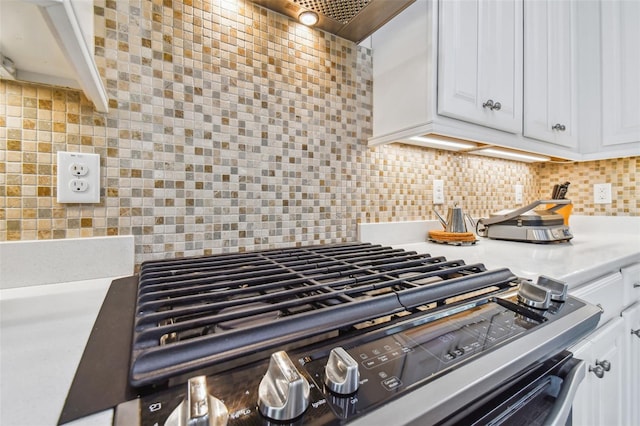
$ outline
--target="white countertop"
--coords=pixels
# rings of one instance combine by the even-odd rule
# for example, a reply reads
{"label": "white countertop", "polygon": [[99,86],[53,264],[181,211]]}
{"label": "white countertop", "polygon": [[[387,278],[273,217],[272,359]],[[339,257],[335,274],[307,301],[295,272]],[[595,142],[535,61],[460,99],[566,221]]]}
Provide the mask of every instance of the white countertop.
{"label": "white countertop", "polygon": [[[0,291],[0,354],[0,424],[8,426],[49,426],[56,425],[87,341],[98,313],[113,278],[100,279],[6,289]],[[111,412],[107,412],[83,424],[111,424]]]}
{"label": "white countertop", "polygon": [[[118,277],[133,275],[134,269],[134,240],[132,236],[116,236],[57,240],[0,242],[0,426],[56,426],[87,341],[112,280]],[[71,423],[75,425],[112,425],[112,409]]]}
{"label": "white countertop", "polygon": [[631,250],[638,240],[630,238],[612,239],[608,234],[578,235],[568,244],[532,244],[482,239],[472,246],[452,246],[428,242],[394,245],[397,247],[422,253],[445,256],[448,260],[463,259],[467,264],[482,263],[489,269],[507,267],[516,275],[523,278],[536,279],[540,274],[565,281],[572,287],[619,269],[632,263],[640,262],[640,252]]}
{"label": "white countertop", "polygon": [[[623,266],[640,262],[640,218],[584,217],[571,217],[574,223],[571,227],[574,237],[569,243],[539,244],[494,240],[480,237],[475,245],[463,246],[456,246],[434,243],[425,241],[429,229],[443,229],[437,221],[411,222],[398,223],[398,229],[393,223],[365,225],[374,228],[361,232],[361,241],[391,245],[395,247],[438,256],[445,256],[448,260],[463,259],[467,264],[482,263],[489,269],[507,267],[518,276],[535,280],[540,274],[566,281],[571,288],[619,269]],[[398,235],[405,239],[413,239],[413,242],[398,242]],[[386,240],[390,235],[392,240]]]}

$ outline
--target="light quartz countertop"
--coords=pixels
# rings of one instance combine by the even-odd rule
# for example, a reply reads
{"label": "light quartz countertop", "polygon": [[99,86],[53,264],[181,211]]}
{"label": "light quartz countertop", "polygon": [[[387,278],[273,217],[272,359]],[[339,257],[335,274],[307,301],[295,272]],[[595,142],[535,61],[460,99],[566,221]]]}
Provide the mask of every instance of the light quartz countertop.
{"label": "light quartz countertop", "polygon": [[[10,265],[10,273],[0,277],[0,425],[51,426],[56,425],[86,342],[112,279],[133,274],[133,237],[119,239],[87,239],[46,244],[24,243],[14,246],[10,243],[0,243],[3,267]],[[442,229],[437,221],[405,222],[359,225],[360,241],[378,243],[452,259],[462,259],[467,263],[483,263],[488,268],[509,267],[516,275],[526,278],[535,278],[541,274],[567,281],[572,287],[640,260],[640,218],[572,218],[574,238],[569,244],[542,245],[481,239],[476,245],[458,247],[425,242],[428,229]],[[75,426],[112,425],[113,410],[108,410],[69,424]],[[77,264],[86,265],[83,271],[74,270],[65,283],[63,269]],[[48,267],[33,270],[36,257],[46,258]],[[105,268],[104,262],[125,267]],[[84,242],[88,245],[85,250],[77,245]],[[66,250],[68,244],[73,244],[73,250]],[[19,284],[22,276],[25,280],[24,285]],[[77,258],[86,252],[87,258]],[[113,271],[110,276],[104,273],[109,270]],[[58,282],[51,283],[53,275]],[[113,372],[120,375],[128,372]]]}
{"label": "light quartz countertop", "polygon": [[[119,236],[61,240],[0,242],[0,426],[56,426],[85,346],[109,287],[113,279],[134,274],[134,242],[132,236]],[[113,409],[70,423],[75,426],[100,425],[112,425]]]}
{"label": "light quartz countertop", "polygon": [[[56,425],[90,333],[111,282],[113,278],[98,279],[6,289],[0,292],[0,424],[10,426],[51,426]],[[77,425],[110,425],[112,415],[111,411],[84,420]]]}
{"label": "light quartz countertop", "polygon": [[368,224],[360,225],[360,241],[381,244],[432,255],[445,257],[449,260],[463,259],[467,264],[482,263],[489,269],[508,267],[516,276],[535,280],[540,274],[568,282],[570,289],[631,264],[640,262],[640,217],[598,217],[576,216],[571,218],[571,228],[574,238],[566,243],[540,244],[494,240],[479,237],[476,245],[460,246],[447,245],[425,241],[429,229],[443,229],[437,221],[406,222],[400,223]]}

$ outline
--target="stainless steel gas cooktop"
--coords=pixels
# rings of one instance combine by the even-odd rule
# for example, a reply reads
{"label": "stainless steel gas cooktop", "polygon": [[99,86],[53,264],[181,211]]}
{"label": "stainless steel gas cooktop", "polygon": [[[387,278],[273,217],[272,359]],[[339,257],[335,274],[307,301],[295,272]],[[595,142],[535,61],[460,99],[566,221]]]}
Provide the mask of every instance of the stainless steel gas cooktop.
{"label": "stainless steel gas cooktop", "polygon": [[488,270],[483,265],[370,244],[352,243],[226,254],[203,257],[145,262],[135,280],[137,286],[133,318],[127,402],[117,405],[116,424],[177,425],[206,420],[207,424],[339,424],[364,421],[418,392],[429,392],[429,398],[403,415],[439,422],[531,367],[554,357],[597,325],[599,309],[567,296],[565,284],[543,277],[535,283],[515,277],[508,268]]}

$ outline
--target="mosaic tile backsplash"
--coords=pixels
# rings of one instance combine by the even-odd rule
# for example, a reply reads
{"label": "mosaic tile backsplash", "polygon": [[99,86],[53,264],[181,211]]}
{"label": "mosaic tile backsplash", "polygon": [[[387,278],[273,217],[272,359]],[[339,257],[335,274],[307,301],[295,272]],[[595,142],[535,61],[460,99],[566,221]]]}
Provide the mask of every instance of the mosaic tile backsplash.
{"label": "mosaic tile backsplash", "polygon": [[[476,218],[515,205],[513,184],[524,184],[526,201],[546,197],[554,183],[569,180],[574,213],[596,215],[640,215],[637,192],[638,158],[564,165],[550,164],[539,166],[409,146],[393,145],[367,148],[372,116],[371,51],[335,36],[307,28],[273,12],[240,0],[131,0],[127,1],[95,0],[96,59],[109,94],[110,113],[99,114],[79,91],[13,82],[0,82],[0,240],[28,240],[133,234],[136,238],[136,264],[150,259],[356,240],[358,222],[433,219],[431,181],[445,179],[445,209],[456,202]],[[56,151],[97,153],[101,155],[102,192],[100,204],[57,204],[56,199]],[[615,201],[612,205],[593,206],[590,184],[595,179],[613,183]]]}

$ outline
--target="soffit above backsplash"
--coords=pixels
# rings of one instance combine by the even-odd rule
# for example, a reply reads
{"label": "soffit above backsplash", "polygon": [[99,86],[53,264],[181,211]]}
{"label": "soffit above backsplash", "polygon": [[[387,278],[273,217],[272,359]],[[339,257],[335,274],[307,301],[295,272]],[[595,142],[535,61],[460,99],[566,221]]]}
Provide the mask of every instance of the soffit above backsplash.
{"label": "soffit above backsplash", "polygon": [[319,20],[315,27],[354,42],[358,43],[365,39],[383,25],[416,0],[249,0],[254,3],[289,17],[297,21],[300,14],[305,11],[312,11],[318,14]]}

